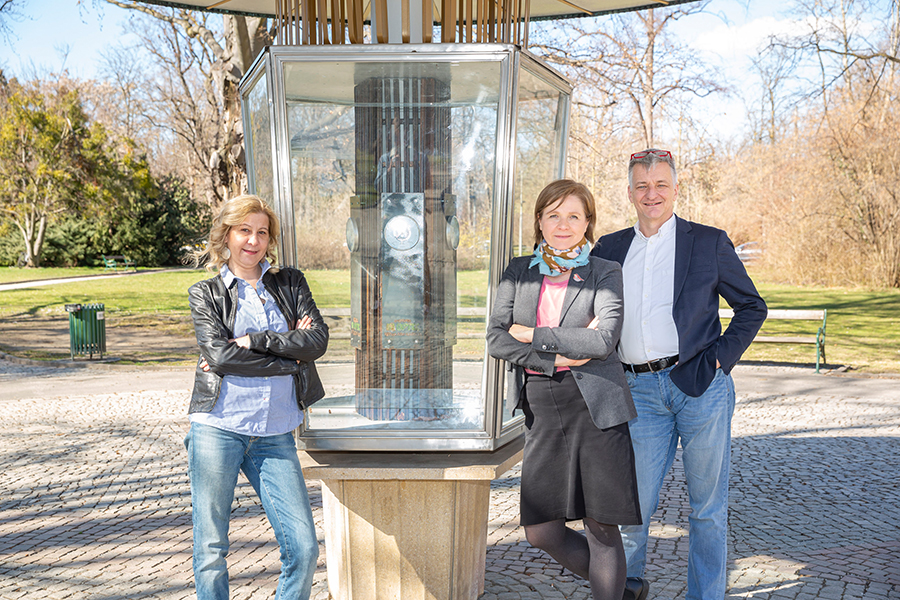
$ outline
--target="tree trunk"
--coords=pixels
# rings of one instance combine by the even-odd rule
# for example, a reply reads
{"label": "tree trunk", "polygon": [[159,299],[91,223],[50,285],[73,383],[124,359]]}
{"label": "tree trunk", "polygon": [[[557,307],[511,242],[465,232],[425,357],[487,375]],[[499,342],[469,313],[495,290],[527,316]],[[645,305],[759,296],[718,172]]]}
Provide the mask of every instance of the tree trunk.
{"label": "tree trunk", "polygon": [[25,249],[25,266],[31,268],[39,267],[40,263],[42,247],[45,235],[47,220],[46,215],[41,214],[35,224],[34,215],[27,215],[21,223],[17,218],[13,220],[22,235]]}
{"label": "tree trunk", "polygon": [[222,108],[221,118],[216,125],[218,129],[218,146],[205,158],[211,173],[215,196],[212,205],[247,191],[248,185],[243,139],[241,105],[238,84],[254,60],[271,38],[267,28],[268,19],[261,17],[251,17],[232,15],[223,15],[223,35],[219,36],[209,29],[188,10],[180,9],[164,11],[152,6],[131,0],[105,0],[110,4],[138,11],[174,25],[186,36],[202,44],[209,56],[215,57],[216,62],[213,69],[214,89]]}
{"label": "tree trunk", "polygon": [[226,15],[224,19],[224,52],[216,54],[220,62],[217,66],[217,74],[221,73],[221,79],[217,82],[224,109],[223,119],[221,124],[222,144],[210,161],[210,166],[215,169],[223,197],[228,198],[247,192],[248,184],[245,152],[244,154],[241,102],[238,86],[241,79],[268,41],[267,18]]}

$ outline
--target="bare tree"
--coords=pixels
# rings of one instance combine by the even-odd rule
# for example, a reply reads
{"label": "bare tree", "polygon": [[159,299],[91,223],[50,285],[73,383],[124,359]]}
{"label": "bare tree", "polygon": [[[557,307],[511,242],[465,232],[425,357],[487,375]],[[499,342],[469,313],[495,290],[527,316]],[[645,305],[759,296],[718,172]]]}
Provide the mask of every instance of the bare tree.
{"label": "bare tree", "polygon": [[753,138],[733,151],[733,158],[725,163],[722,171],[734,175],[722,179],[723,210],[719,216],[739,229],[742,235],[765,241],[771,266],[778,266],[775,275],[793,283],[900,286],[900,157],[895,138],[900,125],[897,78],[898,8],[896,0],[796,0],[793,11],[799,16],[794,35],[776,38],[756,64],[763,86]]}
{"label": "bare tree", "polygon": [[898,8],[894,0],[889,5],[867,0],[801,0],[797,8],[811,13],[808,32],[789,41],[798,54],[816,65],[820,76],[810,95],[819,99],[821,110],[808,112],[817,128],[813,139],[830,167],[823,180],[831,189],[823,190],[820,210],[827,213],[844,242],[858,249],[879,284],[900,287],[900,189],[897,170],[896,133],[900,123],[896,114],[897,94]]}
{"label": "bare tree", "polygon": [[[91,109],[94,118],[104,123],[119,135],[135,140],[140,140],[148,150],[154,150],[151,140],[158,136],[151,134],[153,128],[151,82],[153,67],[147,64],[136,50],[120,44],[106,50],[101,56],[98,72],[99,76],[92,89],[83,91],[83,97]],[[158,153],[154,153],[154,159],[160,159]]]}
{"label": "bare tree", "polygon": [[20,10],[24,0],[0,0],[0,39],[2,39],[11,45],[10,38],[12,31],[9,25],[9,21],[18,22],[24,17]]}
{"label": "bare tree", "polygon": [[798,70],[816,71],[819,75],[810,82],[809,95],[821,99],[828,110],[826,91],[837,85],[848,85],[852,88],[857,80],[863,83],[875,83],[888,72],[887,66],[900,64],[900,7],[897,0],[891,0],[887,3],[880,0],[795,0],[793,11],[798,17],[796,33],[774,37],[771,44],[781,46],[785,53],[793,53]]}
{"label": "bare tree", "polygon": [[645,148],[658,144],[658,120],[667,117],[675,122],[679,114],[678,103],[690,97],[704,97],[725,89],[713,80],[715,74],[707,64],[701,68],[686,46],[669,33],[672,25],[679,20],[704,10],[709,2],[697,2],[669,8],[621,14],[606,18],[577,20],[560,24],[546,35],[537,34],[537,41],[530,48],[576,77],[579,84],[591,87],[595,93],[583,95],[583,99],[593,98],[599,106],[614,101],[620,109],[627,109],[628,116]]}
{"label": "bare tree", "polygon": [[143,92],[145,96],[145,107],[143,113],[157,134],[155,156],[158,167],[178,174],[191,183],[196,197],[206,197],[209,204],[215,207],[224,199],[241,190],[228,188],[219,168],[211,168],[211,164],[222,165],[213,157],[218,157],[223,144],[224,133],[220,125],[225,118],[223,105],[216,93],[213,75],[214,63],[203,47],[181,33],[179,29],[168,22],[150,19],[143,19],[132,23],[131,28],[141,41],[140,46],[134,49],[134,55],[142,52],[151,68],[144,72]]}
{"label": "bare tree", "polygon": [[759,55],[752,59],[753,66],[761,82],[761,87],[756,90],[759,94],[758,98],[754,99],[757,104],[756,110],[749,110],[751,120],[754,121],[754,137],[758,140],[773,145],[780,137],[786,114],[794,104],[792,95],[784,90],[796,73],[798,59],[797,55],[778,43],[770,43],[760,51]]}
{"label": "bare tree", "polygon": [[[155,62],[166,69],[170,84],[157,79],[155,93],[158,100],[167,103],[174,119],[180,124],[171,132],[189,142],[191,156],[187,157],[192,162],[202,162],[210,173],[210,203],[216,207],[222,200],[246,190],[247,182],[238,83],[254,59],[270,40],[266,18],[231,15],[218,16],[182,9],[167,9],[129,0],[104,0],[110,4],[139,12],[159,21],[160,28],[153,34],[143,31],[143,49],[151,53]],[[221,27],[213,23],[221,18]]]}

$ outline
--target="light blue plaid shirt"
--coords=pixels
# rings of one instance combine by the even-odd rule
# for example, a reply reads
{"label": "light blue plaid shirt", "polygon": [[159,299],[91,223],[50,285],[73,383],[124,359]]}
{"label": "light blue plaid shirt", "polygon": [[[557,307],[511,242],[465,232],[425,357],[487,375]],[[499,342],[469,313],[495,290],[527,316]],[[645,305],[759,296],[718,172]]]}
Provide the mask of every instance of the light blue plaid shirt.
{"label": "light blue plaid shirt", "polygon": [[[249,436],[271,436],[290,432],[302,423],[303,415],[298,406],[294,392],[292,376],[258,377],[247,377],[226,375],[223,379],[219,397],[212,411],[208,413],[191,413],[190,421]],[[265,288],[261,274],[256,290],[245,281],[236,277],[225,264],[219,272],[227,289],[237,279],[238,291],[238,302],[233,333],[236,338],[248,333],[269,330],[280,333],[288,331],[288,324],[272,297]],[[261,263],[263,275],[269,268],[269,263],[265,260]]]}

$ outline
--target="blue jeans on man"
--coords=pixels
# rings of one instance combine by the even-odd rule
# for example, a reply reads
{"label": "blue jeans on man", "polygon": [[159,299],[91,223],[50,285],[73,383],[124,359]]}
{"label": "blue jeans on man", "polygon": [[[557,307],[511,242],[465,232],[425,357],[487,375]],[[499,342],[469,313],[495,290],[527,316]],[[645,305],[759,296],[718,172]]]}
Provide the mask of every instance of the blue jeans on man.
{"label": "blue jeans on man", "polygon": [[634,450],[643,526],[621,526],[628,567],[627,576],[643,577],[645,566],[650,519],[658,507],[659,495],[665,475],[672,466],[679,439],[682,446],[682,457],[691,510],[689,521],[689,557],[686,600],[720,600],[724,597],[726,582],[728,486],[731,442],[731,425],[735,404],[733,379],[719,368],[707,391],[700,397],[692,397],[683,393],[670,380],[671,368],[660,371],[636,374],[625,372],[639,416],[628,423]]}
{"label": "blue jeans on man", "polygon": [[260,499],[281,550],[281,572],[275,596],[276,600],[309,599],[319,550],[311,509],[292,433],[263,437],[252,437],[193,422],[184,443],[188,451],[191,492],[194,547],[193,558],[195,585],[198,600],[230,600],[226,559],[229,547],[228,535],[230,515],[239,471],[243,471]]}

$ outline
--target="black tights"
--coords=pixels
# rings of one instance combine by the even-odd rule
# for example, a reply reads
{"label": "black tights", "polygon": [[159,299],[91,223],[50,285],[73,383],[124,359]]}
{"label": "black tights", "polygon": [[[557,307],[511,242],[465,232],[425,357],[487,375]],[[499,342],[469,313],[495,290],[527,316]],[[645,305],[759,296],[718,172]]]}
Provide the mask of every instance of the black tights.
{"label": "black tights", "polygon": [[622,600],[626,577],[626,559],[618,527],[599,523],[586,517],[583,521],[586,535],[582,535],[566,526],[565,521],[561,519],[534,525],[525,526],[526,539],[532,546],[542,549],[565,568],[584,579],[589,581],[593,600]]}

